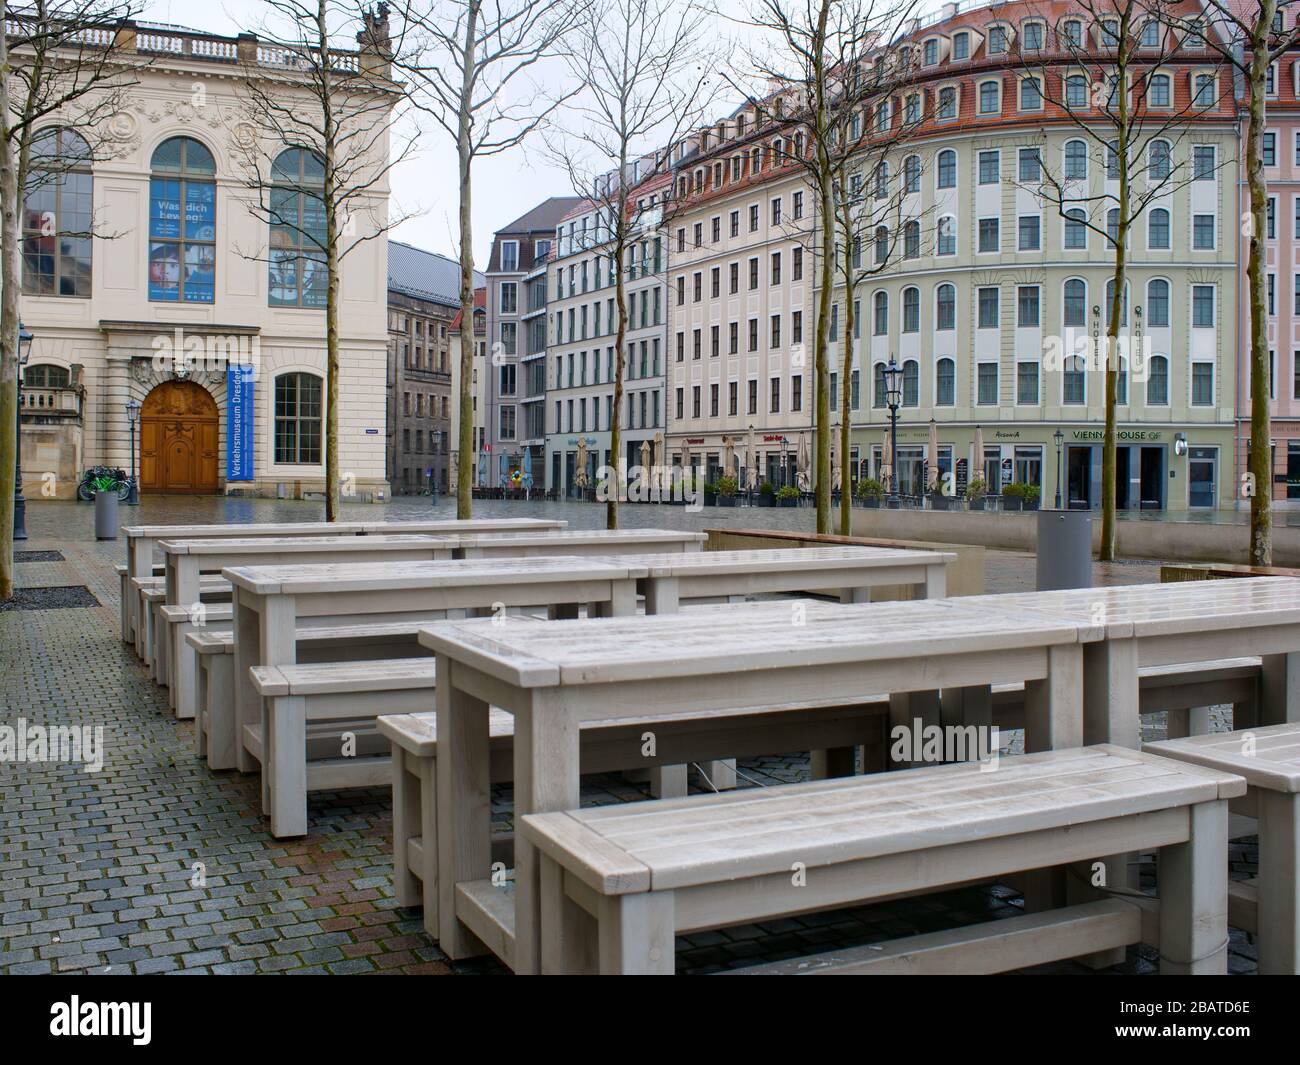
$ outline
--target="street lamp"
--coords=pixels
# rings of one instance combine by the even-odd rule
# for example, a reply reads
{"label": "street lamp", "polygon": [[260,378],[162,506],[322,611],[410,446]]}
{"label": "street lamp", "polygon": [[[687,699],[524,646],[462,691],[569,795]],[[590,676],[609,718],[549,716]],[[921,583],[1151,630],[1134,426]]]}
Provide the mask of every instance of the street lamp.
{"label": "street lamp", "polygon": [[1052,435],[1056,447],[1057,467],[1056,476],[1055,509],[1060,510],[1062,506],[1062,447],[1064,439],[1064,433],[1059,429]]}
{"label": "street lamp", "polygon": [[898,414],[902,399],[901,395],[903,371],[891,354],[889,362],[883,370],[887,405],[889,410],[891,431],[890,481],[887,500],[888,507],[895,509],[899,506],[897,455],[897,436]]}
{"label": "street lamp", "polygon": [[130,452],[131,460],[130,467],[131,471],[130,476],[129,492],[126,501],[127,505],[139,505],[139,496],[137,478],[135,432],[141,405],[139,401],[133,398],[126,402],[125,407],[130,433]]}
{"label": "street lamp", "polygon": [[25,510],[26,502],[22,489],[21,448],[22,385],[24,369],[29,360],[33,336],[20,321],[18,335],[17,411],[16,422],[14,510],[13,517],[13,540],[24,541],[28,539],[25,523]]}
{"label": "street lamp", "polygon": [[789,482],[788,461],[788,447],[789,443],[788,439],[783,435],[781,439],[782,487],[786,486]]}

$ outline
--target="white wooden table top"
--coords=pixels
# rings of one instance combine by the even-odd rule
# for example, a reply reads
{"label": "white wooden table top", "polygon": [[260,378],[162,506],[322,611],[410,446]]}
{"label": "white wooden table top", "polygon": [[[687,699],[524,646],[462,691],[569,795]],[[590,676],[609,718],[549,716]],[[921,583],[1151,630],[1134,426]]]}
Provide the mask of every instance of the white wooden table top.
{"label": "white wooden table top", "polygon": [[310,553],[325,551],[336,552],[356,552],[394,550],[427,547],[453,549],[459,542],[459,537],[424,534],[358,536],[354,537],[306,536],[188,539],[159,541],[158,547],[164,554],[185,555],[215,554]]}
{"label": "white wooden table top", "polygon": [[1262,577],[1246,579],[1161,583],[1047,592],[1019,593],[971,597],[971,601],[982,603],[995,610],[1044,613],[1094,627],[1107,638],[1146,637],[1293,623],[1300,623],[1300,577]]}
{"label": "white wooden table top", "polygon": [[972,596],[947,599],[844,605],[799,599],[735,604],[663,615],[542,622],[527,617],[440,622],[421,629],[420,643],[520,687],[641,680],[875,660],[1079,643],[1082,627],[1074,622],[1028,612],[1013,614],[972,605]]}
{"label": "white wooden table top", "polygon": [[1001,764],[997,772],[983,773],[970,764],[937,766],[868,777],[852,777],[638,804],[606,806],[524,817],[524,835],[546,848],[548,838],[584,858],[583,879],[617,891],[676,888],[789,871],[793,862],[821,865],[872,858],[1005,835],[1064,827],[1083,819],[1130,815],[1243,794],[1244,782],[1234,777],[1107,744],[1020,757]]}
{"label": "white wooden table top", "polygon": [[561,549],[565,543],[587,545],[611,542],[628,543],[674,543],[705,542],[708,534],[688,531],[657,529],[578,530],[574,529],[557,529],[543,532],[506,532],[499,534],[485,533],[477,535],[465,534],[461,537],[462,546],[480,548],[499,546],[513,547],[554,546]]}
{"label": "white wooden table top", "polygon": [[947,564],[957,559],[955,554],[934,551],[872,547],[835,546],[797,549],[759,549],[673,553],[651,553],[610,556],[620,562],[645,568],[652,577],[695,576],[741,572],[820,570]]}
{"label": "white wooden table top", "polygon": [[506,532],[517,530],[523,532],[565,528],[567,522],[556,519],[532,518],[484,518],[480,519],[419,519],[415,520],[272,523],[239,523],[183,525],[126,526],[121,529],[129,539],[141,536],[172,539],[209,537],[314,534],[354,535],[361,532],[374,533],[486,533],[495,530]]}
{"label": "white wooden table top", "polygon": [[227,567],[221,572],[233,585],[257,594],[303,594],[395,590],[518,583],[632,579],[645,574],[615,559],[609,560],[557,555],[536,557],[390,562],[373,562]]}
{"label": "white wooden table top", "polygon": [[1288,723],[1228,733],[1210,734],[1146,744],[1144,750],[1184,761],[1242,775],[1251,785],[1289,794],[1300,792],[1300,724]]}

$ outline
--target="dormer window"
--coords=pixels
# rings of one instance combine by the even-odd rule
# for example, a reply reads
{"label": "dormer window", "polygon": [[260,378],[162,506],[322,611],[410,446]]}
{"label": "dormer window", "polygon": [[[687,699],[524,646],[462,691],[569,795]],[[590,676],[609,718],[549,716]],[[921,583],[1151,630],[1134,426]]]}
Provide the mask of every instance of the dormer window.
{"label": "dormer window", "polygon": [[1082,26],[1079,20],[1067,20],[1062,24],[1061,35],[1064,46],[1070,49],[1079,49],[1082,45]]}
{"label": "dormer window", "polygon": [[742,137],[746,134],[747,123],[746,116],[742,114],[737,117],[736,123],[737,127],[737,137]]}
{"label": "dormer window", "polygon": [[941,120],[951,120],[957,118],[957,93],[954,87],[949,86],[940,89],[938,96],[937,117]]}
{"label": "dormer window", "polygon": [[1144,23],[1141,31],[1140,42],[1141,47],[1147,49],[1154,49],[1159,47],[1161,34],[1159,21],[1152,17]]}
{"label": "dormer window", "polygon": [[1119,41],[1119,22],[1115,19],[1104,19],[1101,24],[1101,42],[1103,46],[1110,47],[1115,47]]}
{"label": "dormer window", "polygon": [[952,58],[955,60],[964,60],[969,58],[970,52],[970,36],[968,32],[963,31],[955,34],[952,39]]}
{"label": "dormer window", "polygon": [[989,28],[988,41],[988,50],[990,54],[1002,54],[1006,52],[1008,47],[1008,35],[1005,27],[999,26],[993,26]]}
{"label": "dormer window", "polygon": [[1023,25],[1021,42],[1022,50],[1040,50],[1043,46],[1043,24],[1038,22],[1029,22]]}
{"label": "dormer window", "polygon": [[923,63],[927,66],[935,65],[938,61],[938,41],[935,39],[931,39],[924,42],[923,47]]}

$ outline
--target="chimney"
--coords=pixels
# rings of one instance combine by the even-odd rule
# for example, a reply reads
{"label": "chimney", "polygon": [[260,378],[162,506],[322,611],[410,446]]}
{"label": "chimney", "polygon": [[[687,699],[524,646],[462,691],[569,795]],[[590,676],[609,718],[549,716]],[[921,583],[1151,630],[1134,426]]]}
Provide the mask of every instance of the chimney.
{"label": "chimney", "polygon": [[360,68],[363,73],[388,78],[391,71],[391,40],[389,32],[389,3],[380,1],[374,8],[363,9],[363,30],[357,34]]}

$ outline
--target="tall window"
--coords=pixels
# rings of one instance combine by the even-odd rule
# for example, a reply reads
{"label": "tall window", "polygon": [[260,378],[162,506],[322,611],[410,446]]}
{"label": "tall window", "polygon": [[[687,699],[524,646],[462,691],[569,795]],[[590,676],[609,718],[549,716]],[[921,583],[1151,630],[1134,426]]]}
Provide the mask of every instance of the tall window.
{"label": "tall window", "polygon": [[280,464],[321,464],[322,406],[322,379],[314,374],[302,373],[288,373],[277,377],[275,383],[275,416],[274,439],[275,463]]}
{"label": "tall window", "polygon": [[914,287],[908,287],[903,290],[903,304],[902,333],[914,333],[919,331],[920,299],[920,294],[918,289]]}
{"label": "tall window", "polygon": [[919,363],[915,360],[906,360],[903,365],[902,398],[902,405],[906,407],[914,407],[919,406]]}
{"label": "tall window", "polygon": [[957,168],[956,153],[951,150],[944,150],[939,153],[937,161],[937,188],[956,188],[956,172]]}
{"label": "tall window", "polygon": [[1148,282],[1147,293],[1147,323],[1150,328],[1169,327],[1169,283],[1162,279],[1154,279]]}
{"label": "tall window", "polygon": [[1065,144],[1064,165],[1064,176],[1068,179],[1086,179],[1088,166],[1087,146],[1082,140],[1071,140]]}
{"label": "tall window", "polygon": [[1075,278],[1066,281],[1063,294],[1063,325],[1067,327],[1083,327],[1086,323],[1086,286],[1083,280]]}
{"label": "tall window", "polygon": [[1162,355],[1156,355],[1151,358],[1148,369],[1148,375],[1146,391],[1146,405],[1151,406],[1168,406],[1169,398],[1168,359]]}
{"label": "tall window", "polygon": [[953,285],[945,283],[939,286],[936,293],[936,323],[935,328],[940,331],[949,331],[955,329],[955,289]]}
{"label": "tall window", "polygon": [[943,406],[952,406],[955,402],[955,362],[950,358],[942,358],[937,361],[936,372],[936,405]]}
{"label": "tall window", "polygon": [[905,160],[903,169],[904,177],[904,191],[908,193],[920,192],[921,161],[917,155],[911,155]]}
{"label": "tall window", "polygon": [[1148,246],[1152,249],[1168,249],[1170,245],[1170,216],[1168,210],[1161,208],[1154,208],[1148,220]]}
{"label": "tall window", "polygon": [[327,288],[326,245],[326,214],[323,200],[324,166],[318,155],[306,149],[290,148],[276,158],[271,171],[272,186],[269,201],[270,242],[269,281],[269,305],[274,306],[323,307],[326,302]]}
{"label": "tall window", "polygon": [[1068,109],[1086,109],[1088,102],[1088,81],[1083,75],[1070,75],[1065,80],[1065,104]]}
{"label": "tall window", "polygon": [[215,165],[211,152],[196,140],[185,136],[165,140],[154,152],[151,163],[149,253],[149,299],[153,301],[213,303],[215,287]]}
{"label": "tall window", "polygon": [[22,292],[31,295],[86,297],[91,296],[92,222],[93,184],[90,147],[82,137],[71,130],[51,128],[38,132],[32,139],[29,176],[23,206]]}
{"label": "tall window", "polygon": [[1064,227],[1064,247],[1068,250],[1086,249],[1087,241],[1086,214],[1081,208],[1071,208],[1065,212]]}

